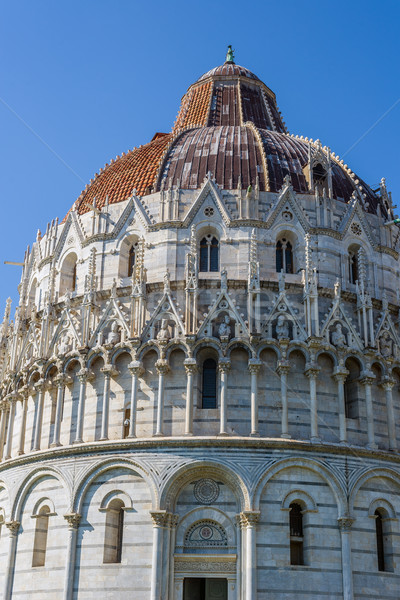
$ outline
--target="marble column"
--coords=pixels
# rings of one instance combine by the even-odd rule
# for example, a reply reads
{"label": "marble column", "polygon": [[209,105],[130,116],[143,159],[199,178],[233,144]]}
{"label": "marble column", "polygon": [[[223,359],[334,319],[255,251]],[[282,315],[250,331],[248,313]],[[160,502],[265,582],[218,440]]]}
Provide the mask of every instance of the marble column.
{"label": "marble column", "polygon": [[66,556],[65,576],[64,585],[63,600],[72,600],[73,596],[74,580],[76,557],[77,536],[81,519],[81,515],[77,513],[69,513],[63,516],[68,523],[67,551]]}
{"label": "marble column", "polygon": [[279,360],[277,367],[277,372],[280,377],[281,387],[281,401],[282,405],[281,424],[281,438],[290,439],[291,437],[288,430],[288,409],[287,386],[287,377],[289,373],[290,369],[289,361],[285,360]]}
{"label": "marble column", "polygon": [[347,443],[347,429],[346,412],[345,401],[344,388],[344,384],[349,373],[346,369],[338,367],[335,370],[332,376],[337,384],[338,410],[339,420],[339,439],[340,443]]}
{"label": "marble column", "polygon": [[159,378],[158,383],[157,419],[155,436],[163,436],[164,412],[164,394],[165,376],[169,370],[169,365],[165,359],[159,359],[155,364]]}
{"label": "marble column", "polygon": [[246,589],[245,596],[245,600],[257,600],[257,566],[256,543],[256,532],[257,524],[261,513],[254,511],[243,511],[241,514],[242,522],[246,532],[246,544],[245,577],[245,583]]}
{"label": "marble column", "polygon": [[20,396],[22,399],[22,409],[20,429],[19,434],[18,455],[23,455],[25,446],[26,425],[27,411],[28,406],[29,390],[26,388],[20,390]]}
{"label": "marble column", "polygon": [[162,587],[162,579],[163,575],[162,571],[163,549],[163,529],[165,525],[167,517],[167,513],[164,509],[159,511],[151,511],[150,513],[153,523],[153,540],[152,563],[151,592],[150,600],[164,600],[161,595]]}
{"label": "marble column", "polygon": [[174,558],[176,539],[176,529],[179,519],[179,515],[171,514],[169,519],[170,535],[170,540],[169,553],[170,557],[169,568],[169,583],[168,590],[169,594],[168,596],[168,600],[174,600],[174,581],[175,577],[174,564]]}
{"label": "marble column", "polygon": [[243,543],[243,519],[241,514],[236,515],[237,542],[238,567],[236,571],[236,584],[237,594],[238,598],[245,598],[245,587],[243,579],[242,579],[245,572],[245,546]]}
{"label": "marble column", "polygon": [[219,435],[225,436],[228,435],[227,428],[227,382],[228,372],[230,369],[230,363],[229,359],[220,359],[218,364],[218,368],[220,373],[220,430]]}
{"label": "marble column", "polygon": [[15,415],[16,410],[17,394],[11,394],[9,400],[9,417],[7,431],[5,451],[5,455],[4,457],[6,461],[11,458],[12,448],[13,435]]}
{"label": "marble column", "polygon": [[338,519],[341,537],[341,548],[343,592],[343,600],[353,600],[353,584],[352,563],[351,540],[351,527],[354,521],[351,517],[345,516]]}
{"label": "marble column", "polygon": [[9,531],[10,540],[9,545],[9,549],[5,571],[4,599],[5,600],[11,600],[12,596],[12,591],[14,576],[15,563],[17,543],[17,538],[20,528],[20,521],[11,521],[5,523],[5,524]]}
{"label": "marble column", "polygon": [[318,423],[317,400],[317,393],[316,384],[319,371],[320,370],[317,366],[309,365],[306,369],[305,373],[309,380],[310,390],[310,407],[311,429],[311,433],[310,438],[311,442],[315,443],[319,443],[321,441],[318,434]]}
{"label": "marble column", "polygon": [[86,368],[82,368],[77,374],[78,379],[80,383],[79,395],[77,415],[77,424],[75,438],[73,443],[77,444],[79,443],[83,443],[84,419],[85,409],[86,389],[89,373]]}
{"label": "marble column", "polygon": [[129,364],[128,368],[131,374],[132,380],[131,386],[130,409],[130,418],[128,438],[135,438],[136,436],[137,407],[137,403],[138,381],[139,377],[143,374],[144,370],[140,361],[133,361]]}
{"label": "marble column", "polygon": [[252,358],[248,362],[248,367],[250,372],[251,380],[251,399],[250,397],[251,405],[251,429],[250,436],[259,437],[259,428],[258,405],[258,384],[257,380],[260,369],[262,364],[260,360]]}
{"label": "marble column", "polygon": [[196,360],[193,358],[187,358],[184,362],[187,377],[186,396],[185,426],[185,435],[189,436],[193,435],[193,398],[194,376],[197,371]]}
{"label": "marble column", "polygon": [[5,446],[6,424],[6,420],[8,412],[8,404],[6,400],[1,401],[1,408],[0,431],[0,461],[3,457],[4,447]]}
{"label": "marble column", "polygon": [[63,405],[65,386],[65,380],[64,375],[60,374],[55,378],[55,382],[57,387],[57,392],[56,409],[54,426],[53,431],[53,437],[51,442],[50,447],[56,447],[62,445],[60,444],[61,422],[63,409]]}
{"label": "marble column", "polygon": [[116,375],[116,371],[109,365],[105,365],[101,370],[104,376],[103,400],[102,405],[102,414],[101,431],[100,440],[103,441],[108,440],[109,418],[109,410],[110,388],[110,384],[111,376]]}
{"label": "marble column", "polygon": [[377,449],[377,444],[375,443],[374,422],[373,406],[372,397],[372,385],[375,379],[374,375],[364,374],[360,382],[364,387],[365,391],[366,413],[367,416],[368,448],[373,449]]}
{"label": "marble column", "polygon": [[43,417],[44,401],[45,387],[45,383],[43,380],[39,380],[35,385],[35,389],[37,390],[37,405],[35,425],[34,438],[33,451],[37,451],[40,450],[41,442],[41,437]]}
{"label": "marble column", "polygon": [[389,441],[389,450],[397,450],[396,428],[395,419],[392,390],[395,384],[395,380],[386,377],[382,385],[385,391],[386,402],[387,418],[388,433]]}

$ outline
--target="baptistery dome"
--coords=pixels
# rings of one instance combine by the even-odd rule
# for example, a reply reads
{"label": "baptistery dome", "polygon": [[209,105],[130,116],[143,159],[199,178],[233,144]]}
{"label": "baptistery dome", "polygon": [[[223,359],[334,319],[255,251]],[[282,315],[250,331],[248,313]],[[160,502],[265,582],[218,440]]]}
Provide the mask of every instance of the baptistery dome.
{"label": "baptistery dome", "polygon": [[399,598],[400,430],[399,232],[385,180],[373,190],[325,145],[288,133],[273,92],[249,69],[236,65],[230,49],[225,63],[208,71],[187,89],[170,133],[156,133],[151,141],[118,157],[96,174],[61,222],[53,220],[25,253],[20,289],[20,301],[12,321],[9,301],[0,330],[0,581],[5,599],[82,600],[88,597],[148,600],[246,600]]}

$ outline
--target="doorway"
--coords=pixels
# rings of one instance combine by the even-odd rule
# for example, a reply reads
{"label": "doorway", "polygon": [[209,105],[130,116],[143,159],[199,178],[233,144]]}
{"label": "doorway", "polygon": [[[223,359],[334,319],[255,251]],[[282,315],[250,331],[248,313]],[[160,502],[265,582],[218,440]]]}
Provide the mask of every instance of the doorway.
{"label": "doorway", "polygon": [[184,578],[183,595],[183,600],[227,600],[227,579],[221,578]]}

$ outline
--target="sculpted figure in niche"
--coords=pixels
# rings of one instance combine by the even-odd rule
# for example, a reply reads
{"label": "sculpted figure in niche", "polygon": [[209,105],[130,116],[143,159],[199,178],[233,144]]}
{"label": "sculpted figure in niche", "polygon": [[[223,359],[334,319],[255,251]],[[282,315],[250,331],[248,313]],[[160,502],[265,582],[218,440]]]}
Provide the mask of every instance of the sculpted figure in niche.
{"label": "sculpted figure in niche", "polygon": [[171,337],[170,336],[168,325],[168,319],[162,319],[161,323],[161,327],[157,335],[157,339],[160,340],[167,340]]}
{"label": "sculpted figure in niche", "polygon": [[334,346],[341,347],[346,345],[346,338],[342,330],[342,327],[340,323],[336,323],[335,329],[332,333],[332,343]]}
{"label": "sculpted figure in niche", "polygon": [[220,338],[225,337],[229,337],[231,334],[230,319],[229,315],[225,315],[223,320],[218,329],[218,334]]}
{"label": "sculpted figure in niche", "polygon": [[284,316],[285,315],[279,315],[278,320],[277,318],[276,331],[277,339],[284,339],[284,338],[288,339],[289,337],[289,326],[288,322]]}
{"label": "sculpted figure in niche", "polygon": [[380,352],[382,356],[387,357],[392,356],[393,352],[392,340],[388,332],[385,332],[380,338],[379,344],[380,346]]}
{"label": "sculpted figure in niche", "polygon": [[108,333],[106,343],[109,344],[114,345],[120,342],[120,334],[118,324],[115,320],[112,323],[110,332]]}
{"label": "sculpted figure in niche", "polygon": [[71,340],[70,336],[67,331],[63,333],[65,334],[63,334],[58,342],[57,346],[58,354],[63,355],[67,354],[72,348]]}

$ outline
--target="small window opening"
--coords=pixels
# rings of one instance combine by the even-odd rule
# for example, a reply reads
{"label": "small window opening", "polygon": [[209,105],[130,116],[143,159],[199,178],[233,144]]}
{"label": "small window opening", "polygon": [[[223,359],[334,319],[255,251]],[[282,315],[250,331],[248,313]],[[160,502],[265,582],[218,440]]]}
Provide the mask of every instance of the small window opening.
{"label": "small window opening", "polygon": [[48,530],[48,523],[50,510],[48,506],[43,506],[40,510],[38,515],[36,518],[36,526],[35,531],[33,555],[32,562],[32,567],[36,567],[45,566],[45,561],[47,544]]}
{"label": "small window opening", "polygon": [[303,518],[301,506],[297,503],[292,503],[290,506],[290,565],[304,565],[303,548]]}
{"label": "small window opening", "polygon": [[294,273],[293,260],[293,250],[292,245],[289,241],[283,238],[277,242],[276,247],[276,271],[279,272],[283,271],[285,273]]}
{"label": "small window opening", "polygon": [[375,521],[376,529],[377,556],[378,564],[378,571],[385,571],[385,559],[384,544],[383,525],[383,521],[381,513],[377,509],[374,513],[376,517]]}
{"label": "small window opening", "polygon": [[136,259],[136,251],[135,246],[131,246],[130,251],[129,249],[128,264],[128,277],[132,277],[134,270]]}
{"label": "small window opening", "polygon": [[75,263],[73,267],[72,274],[72,291],[76,291],[77,285],[77,264]]}
{"label": "small window opening", "polygon": [[348,256],[349,270],[349,282],[353,284],[355,284],[357,280],[358,282],[359,277],[358,260],[357,254],[356,252],[352,252],[350,251]]}
{"label": "small window opening", "polygon": [[109,505],[107,512],[105,530],[104,544],[103,563],[120,563],[122,556],[123,535],[124,513],[124,505],[123,501],[119,499],[114,499]]}
{"label": "small window opening", "polygon": [[219,272],[219,243],[218,239],[214,236],[208,235],[200,240],[200,272]]}
{"label": "small window opening", "polygon": [[213,409],[217,408],[217,368],[216,361],[212,359],[206,359],[203,364],[202,383],[202,408],[209,409]]}

